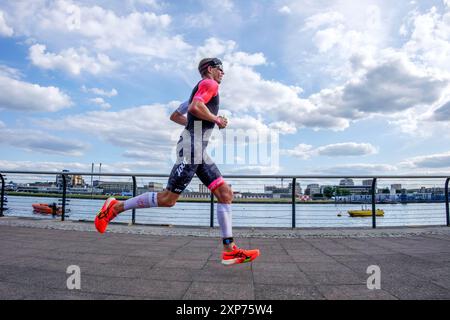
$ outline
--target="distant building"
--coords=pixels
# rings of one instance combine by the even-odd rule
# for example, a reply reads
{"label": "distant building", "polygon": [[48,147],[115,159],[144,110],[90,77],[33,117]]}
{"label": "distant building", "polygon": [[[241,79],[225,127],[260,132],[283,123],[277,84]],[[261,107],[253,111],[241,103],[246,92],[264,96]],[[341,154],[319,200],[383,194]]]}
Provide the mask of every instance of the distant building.
{"label": "distant building", "polygon": [[80,175],[73,175],[71,180],[72,186],[77,187],[81,187],[85,186],[85,183],[83,177]]}
{"label": "distant building", "polygon": [[400,184],[391,184],[391,189],[390,187],[391,194],[395,194],[398,192],[396,191],[401,191],[402,189],[402,185]]}
{"label": "distant building", "polygon": [[342,179],[339,184],[339,186],[354,186],[354,182],[353,179],[349,178],[345,178],[347,179]]}
{"label": "distant building", "polygon": [[305,195],[310,195],[310,196],[315,194],[319,194],[321,193],[321,189],[319,185],[320,184],[309,184],[305,190]]}
{"label": "distant building", "polygon": [[106,194],[121,194],[125,192],[127,193],[132,192],[133,188],[133,183],[131,182],[107,182],[101,181],[97,186],[98,188],[103,189],[103,193]]}
{"label": "distant building", "polygon": [[[58,188],[62,188],[63,186],[63,176],[62,174],[58,174],[56,177],[56,185]],[[65,174],[66,178],[66,186],[68,187],[72,187],[72,176],[70,175]],[[62,170],[63,173],[67,173],[70,171],[68,170]]]}
{"label": "distant building", "polygon": [[372,186],[373,179],[366,179],[368,180],[363,180],[362,183],[363,186]]}
{"label": "distant building", "polygon": [[[300,194],[302,193],[302,189],[300,183],[297,182],[295,185],[295,188],[296,194]],[[288,190],[289,188],[289,193],[292,193],[292,183],[289,183]]]}
{"label": "distant building", "polygon": [[147,186],[147,190],[150,192],[159,192],[164,190],[164,185],[161,183],[153,182],[149,182]]}
{"label": "distant building", "polygon": [[[272,194],[276,197],[280,198],[288,195],[292,196],[292,183],[289,183],[288,187],[280,187],[272,185],[266,186],[264,186],[264,193],[268,194]],[[300,194],[302,190],[300,184],[301,183],[296,183],[295,188],[296,194]],[[279,196],[275,196],[276,195],[281,195]]]}

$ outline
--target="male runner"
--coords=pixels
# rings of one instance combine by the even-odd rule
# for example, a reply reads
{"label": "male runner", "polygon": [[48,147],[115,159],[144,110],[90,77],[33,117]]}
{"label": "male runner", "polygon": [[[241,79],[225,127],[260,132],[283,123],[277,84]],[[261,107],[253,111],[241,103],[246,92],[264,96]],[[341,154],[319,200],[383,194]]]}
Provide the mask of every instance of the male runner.
{"label": "male runner", "polygon": [[[100,233],[104,233],[109,222],[123,211],[137,208],[162,207],[170,207],[174,206],[180,195],[191,181],[195,173],[218,199],[217,210],[217,215],[223,243],[222,265],[230,265],[248,262],[252,261],[258,257],[260,253],[258,249],[250,250],[241,249],[236,246],[232,234],[232,217],[231,206],[233,195],[231,187],[226,183],[217,167],[211,160],[204,151],[208,142],[203,138],[206,131],[213,129],[216,124],[221,128],[225,128],[228,122],[226,118],[217,115],[219,110],[219,96],[218,89],[224,74],[222,63],[218,58],[207,58],[200,61],[198,69],[202,79],[194,88],[190,97],[185,133],[177,144],[183,148],[177,148],[177,152],[182,161],[177,161],[173,168],[169,178],[166,190],[158,193],[154,192],[148,192],[125,201],[118,201],[112,197],[107,200],[95,218],[95,226]],[[202,137],[198,137],[197,128],[200,128]],[[200,151],[198,147],[197,140],[200,140]],[[185,142],[186,138],[190,138],[189,143]],[[200,163],[196,160],[200,154]]]}

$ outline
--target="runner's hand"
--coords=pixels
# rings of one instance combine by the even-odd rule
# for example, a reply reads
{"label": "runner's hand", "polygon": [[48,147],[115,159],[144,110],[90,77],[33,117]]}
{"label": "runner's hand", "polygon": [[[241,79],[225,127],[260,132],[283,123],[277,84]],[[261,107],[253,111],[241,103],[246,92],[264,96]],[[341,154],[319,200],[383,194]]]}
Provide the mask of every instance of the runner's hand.
{"label": "runner's hand", "polygon": [[226,117],[222,116],[217,116],[219,117],[216,117],[215,123],[218,125],[219,129],[223,129],[227,126],[228,122],[228,119]]}

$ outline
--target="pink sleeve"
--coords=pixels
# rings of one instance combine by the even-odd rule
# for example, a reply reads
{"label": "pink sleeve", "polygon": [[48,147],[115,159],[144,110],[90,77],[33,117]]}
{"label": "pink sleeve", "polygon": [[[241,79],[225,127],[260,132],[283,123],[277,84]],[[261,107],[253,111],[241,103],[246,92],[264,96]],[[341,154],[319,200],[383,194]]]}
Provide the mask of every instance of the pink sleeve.
{"label": "pink sleeve", "polygon": [[200,82],[196,93],[193,98],[193,100],[197,100],[202,102],[206,104],[207,103],[215,96],[217,95],[218,91],[218,83],[215,81],[211,79],[205,79]]}

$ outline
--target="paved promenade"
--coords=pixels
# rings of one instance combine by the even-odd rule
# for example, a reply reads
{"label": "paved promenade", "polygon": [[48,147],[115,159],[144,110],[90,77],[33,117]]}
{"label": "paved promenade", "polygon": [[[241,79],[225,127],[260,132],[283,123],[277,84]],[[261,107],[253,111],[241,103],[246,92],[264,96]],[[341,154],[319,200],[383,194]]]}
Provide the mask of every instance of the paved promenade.
{"label": "paved promenade", "polygon": [[[220,265],[221,246],[218,239],[218,230],[206,228],[180,228],[112,225],[109,232],[103,235],[96,233],[91,223],[44,221],[5,217],[0,219],[0,299],[176,299],[182,300],[231,299],[235,300],[322,299],[450,299],[450,227],[386,229],[328,229],[316,230],[266,229],[235,229],[242,247],[259,247],[262,256],[253,263],[227,267]],[[381,271],[381,290],[371,290],[367,289],[367,266],[378,265]],[[81,271],[81,290],[68,290],[66,283],[69,276],[66,272],[69,265],[78,265]]]}

